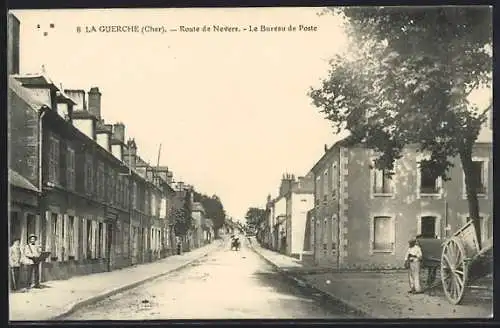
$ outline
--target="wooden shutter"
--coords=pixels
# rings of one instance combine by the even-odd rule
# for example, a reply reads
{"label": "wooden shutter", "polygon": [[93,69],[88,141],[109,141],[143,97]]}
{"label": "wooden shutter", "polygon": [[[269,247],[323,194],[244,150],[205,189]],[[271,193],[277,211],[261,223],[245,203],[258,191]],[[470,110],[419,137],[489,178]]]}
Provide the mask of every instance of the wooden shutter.
{"label": "wooden shutter", "polygon": [[83,259],[87,259],[87,220],[85,216],[83,217],[82,218],[82,257]]}

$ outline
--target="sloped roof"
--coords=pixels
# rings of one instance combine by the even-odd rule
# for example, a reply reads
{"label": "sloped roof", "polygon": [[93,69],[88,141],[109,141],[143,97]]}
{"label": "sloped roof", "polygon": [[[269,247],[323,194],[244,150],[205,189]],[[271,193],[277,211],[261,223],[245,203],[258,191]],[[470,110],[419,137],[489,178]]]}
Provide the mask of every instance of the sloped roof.
{"label": "sloped roof", "polygon": [[38,190],[34,185],[21,175],[15,171],[11,169],[9,169],[9,183],[13,186],[20,188],[37,192]]}
{"label": "sloped roof", "polygon": [[24,85],[35,86],[42,86],[40,85],[50,86],[54,88],[57,88],[53,81],[47,76],[44,74],[17,74],[12,76],[19,81]]}
{"label": "sloped roof", "polygon": [[11,90],[19,97],[29,105],[32,109],[38,110],[43,107],[51,107],[51,104],[46,102],[28,89],[23,86],[22,83],[12,76],[9,76],[8,81],[8,86],[10,90]]}
{"label": "sloped roof", "polygon": [[351,135],[349,131],[345,130],[347,131],[342,132],[338,135],[339,139],[329,148],[325,151],[321,158],[316,162],[310,171],[310,172],[314,173],[327,157],[329,157],[331,153],[336,147],[345,145]]}

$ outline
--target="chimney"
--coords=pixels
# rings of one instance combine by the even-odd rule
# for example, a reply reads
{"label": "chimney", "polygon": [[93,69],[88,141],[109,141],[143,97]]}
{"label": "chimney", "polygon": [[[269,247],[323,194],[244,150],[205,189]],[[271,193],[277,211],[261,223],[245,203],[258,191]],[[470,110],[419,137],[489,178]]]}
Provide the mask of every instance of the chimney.
{"label": "chimney", "polygon": [[125,125],[122,123],[117,123],[113,125],[113,139],[121,141],[123,144],[125,141]]}
{"label": "chimney", "polygon": [[73,108],[76,111],[81,111],[86,110],[86,102],[85,91],[83,90],[71,90],[67,89],[63,91],[68,97],[76,103]]}
{"label": "chimney", "polygon": [[99,91],[98,87],[92,87],[88,93],[88,102],[89,112],[94,115],[97,119],[101,120],[101,94]]}
{"label": "chimney", "polygon": [[127,141],[128,151],[127,165],[130,165],[130,167],[135,169],[136,165],[137,155],[137,147],[135,141],[135,139],[130,139]]}
{"label": "chimney", "polygon": [[328,152],[328,146],[326,143],[324,146],[324,151],[325,153]]}
{"label": "chimney", "polygon": [[11,13],[8,14],[7,39],[7,66],[8,64],[7,73],[8,75],[13,74],[19,74],[19,68],[20,56],[19,52],[20,46],[20,23],[18,19]]}
{"label": "chimney", "polygon": [[168,184],[171,184],[173,181],[173,173],[169,171],[167,174],[167,179],[166,179]]}

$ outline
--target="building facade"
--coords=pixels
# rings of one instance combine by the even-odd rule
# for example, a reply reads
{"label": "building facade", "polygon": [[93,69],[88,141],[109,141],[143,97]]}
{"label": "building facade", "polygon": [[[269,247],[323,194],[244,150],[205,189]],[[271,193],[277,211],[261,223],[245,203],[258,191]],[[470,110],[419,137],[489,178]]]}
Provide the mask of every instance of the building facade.
{"label": "building facade", "polygon": [[193,239],[193,248],[198,248],[204,244],[204,228],[206,218],[205,217],[205,210],[203,206],[200,202],[194,202],[192,207],[193,229],[192,233]]}
{"label": "building facade", "polygon": [[9,219],[11,238],[20,238],[24,244],[29,234],[36,234],[43,249],[52,253],[42,266],[41,280],[62,279],[77,275],[111,270],[154,260],[172,253],[171,230],[167,218],[173,190],[169,185],[172,176],[168,171],[162,179],[160,171],[147,165],[137,155],[137,147],[132,139],[124,145],[124,124],[109,125],[101,118],[100,95],[98,88],[93,88],[87,93],[82,90],[61,90],[45,75],[10,75],[9,80],[9,99],[10,181],[11,211]]}
{"label": "building facade", "polygon": [[[385,172],[375,169],[373,163],[376,154],[371,150],[361,147],[346,147],[342,141],[329,148],[312,169],[315,178],[314,209],[309,212],[309,225],[312,229],[314,261],[317,265],[338,268],[398,268],[403,265],[408,239],[420,235],[430,238],[445,238],[450,236],[468,221],[468,203],[465,193],[464,174],[459,160],[455,159],[454,164],[449,173],[451,180],[445,182],[440,178],[435,178],[419,162],[425,158],[425,154],[417,153],[415,147],[407,147],[403,157],[396,162],[394,175],[391,180]],[[476,169],[475,175],[480,183],[479,200],[482,240],[492,239],[492,218],[493,190],[491,130],[489,131],[490,141],[480,138],[474,149],[473,158]],[[481,136],[489,136],[486,132]]]}

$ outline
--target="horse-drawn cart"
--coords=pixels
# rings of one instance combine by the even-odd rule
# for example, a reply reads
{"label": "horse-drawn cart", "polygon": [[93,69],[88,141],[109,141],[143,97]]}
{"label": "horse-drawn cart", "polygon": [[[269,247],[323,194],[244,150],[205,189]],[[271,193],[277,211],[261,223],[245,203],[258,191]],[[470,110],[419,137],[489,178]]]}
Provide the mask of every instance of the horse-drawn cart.
{"label": "horse-drawn cart", "polygon": [[452,304],[458,304],[462,301],[465,289],[471,282],[483,277],[492,272],[493,266],[493,244],[491,239],[483,241],[480,248],[477,238],[476,231],[472,221],[470,221],[456,232],[452,237],[445,240],[435,239],[419,238],[419,243],[422,249],[423,257],[423,267],[429,268],[431,272],[439,269],[443,290],[448,300]]}

